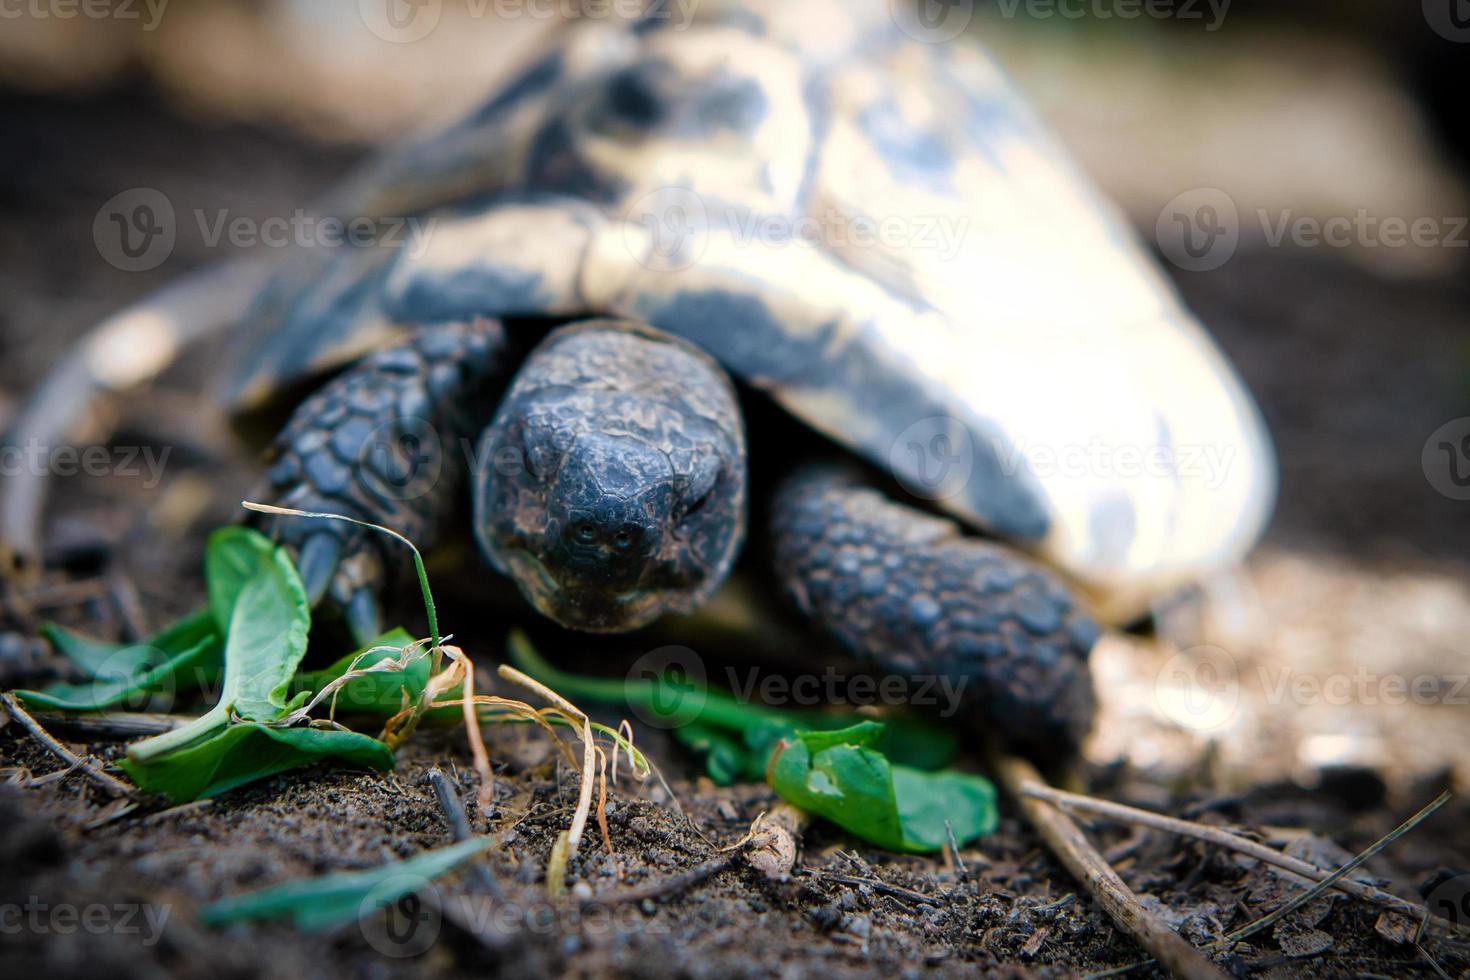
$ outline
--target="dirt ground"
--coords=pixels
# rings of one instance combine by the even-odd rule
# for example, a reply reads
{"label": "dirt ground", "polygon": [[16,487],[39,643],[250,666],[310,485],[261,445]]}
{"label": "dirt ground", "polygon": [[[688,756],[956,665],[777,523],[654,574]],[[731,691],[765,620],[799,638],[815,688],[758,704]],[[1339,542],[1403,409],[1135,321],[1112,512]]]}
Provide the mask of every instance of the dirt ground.
{"label": "dirt ground", "polygon": [[[535,736],[495,735],[496,813],[480,814],[463,739],[426,731],[409,743],[392,774],[313,769],[276,776],[203,805],[121,811],[77,774],[51,779],[59,765],[14,723],[0,729],[0,760],[11,785],[0,786],[0,907],[35,916],[27,929],[0,922],[8,976],[436,976],[537,974],[691,976],[992,974],[1054,976],[1111,970],[1143,960],[1008,806],[999,831],[962,852],[963,867],[875,850],[820,824],[806,832],[797,876],[776,884],[738,863],[685,892],[590,915],[544,900],[545,860],[576,799],[579,777]],[[1464,564],[1470,533],[1464,510],[1429,489],[1417,461],[1425,437],[1470,402],[1463,285],[1385,282],[1330,257],[1276,252],[1240,255],[1222,271],[1180,282],[1260,397],[1281,451],[1283,478],[1279,518],[1248,572],[1252,614],[1270,625],[1252,643],[1331,665],[1423,663],[1440,676],[1466,670],[1462,623],[1470,622]],[[140,91],[74,102],[0,93],[0,416],[1,427],[35,377],[94,319],[213,256],[196,234],[181,234],[173,257],[153,272],[126,274],[96,259],[91,230],[98,203],[133,185],[161,188],[180,210],[227,208],[249,215],[287,214],[351,163],[352,151],[309,145],[273,132],[182,119]],[[200,601],[201,535],[229,519],[253,472],[191,400],[197,372],[187,364],[156,392],[122,405],[119,443],[176,446],[165,484],[146,491],[137,479],[63,480],[47,538],[57,568],[41,585],[8,586],[0,642],[0,687],[41,684],[62,668],[34,638],[37,621],[50,617],[113,637],[160,624]],[[1357,715],[1349,708],[1285,715],[1274,705],[1277,726],[1341,737],[1327,750],[1309,738],[1223,775],[1210,756],[1232,758],[1224,737],[1147,768],[1127,752],[1097,750],[1082,777],[1091,793],[1210,823],[1244,827],[1332,862],[1365,847],[1447,786],[1464,788],[1465,707]],[[502,831],[487,864],[504,899],[490,904],[468,874],[439,883],[441,903],[485,912],[477,922],[428,909],[414,936],[438,939],[418,956],[373,925],[315,937],[272,925],[208,931],[193,920],[201,902],[304,875],[371,866],[449,842],[449,831],[424,776],[432,764],[454,772],[477,828]],[[597,894],[668,878],[738,839],[774,797],[764,785],[717,788],[668,740],[640,731],[640,742],[664,767],[682,815],[654,788],[622,785],[608,812],[612,857],[590,835],[570,874]],[[1253,861],[1171,837],[1098,823],[1093,837],[1128,883],[1194,943],[1204,943],[1277,907],[1291,888]],[[1219,960],[1235,976],[1466,976],[1470,952],[1436,941],[1419,950],[1372,908],[1341,896],[1313,904]],[[1470,869],[1470,803],[1462,796],[1366,866],[1389,890],[1413,898],[1426,883]],[[505,624],[450,599],[444,621],[484,635],[466,644],[483,663],[496,659]],[[105,908],[100,929],[67,927],[42,905]],[[117,742],[88,746],[104,760],[120,754]]]}

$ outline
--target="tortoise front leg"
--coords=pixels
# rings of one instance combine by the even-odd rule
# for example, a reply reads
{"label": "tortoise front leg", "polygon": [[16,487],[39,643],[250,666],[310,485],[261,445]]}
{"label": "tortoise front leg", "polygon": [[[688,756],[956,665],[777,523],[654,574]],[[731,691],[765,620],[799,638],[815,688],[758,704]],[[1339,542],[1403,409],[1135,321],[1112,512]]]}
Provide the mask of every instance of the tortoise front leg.
{"label": "tortoise front leg", "polygon": [[[302,510],[333,512],[393,528],[423,549],[429,547],[465,492],[466,446],[487,420],[508,361],[504,327],[496,320],[418,327],[404,344],[370,355],[323,386],[298,407],[272,445],[265,494],[267,502]],[[303,580],[313,605],[325,596],[340,605],[355,638],[364,644],[379,634],[378,595],[386,582],[386,537],[341,521],[256,515],[258,526],[295,551]]]}
{"label": "tortoise front leg", "polygon": [[955,523],[891,501],[841,468],[811,467],[794,474],[779,488],[773,512],[775,565],[779,581],[803,612],[850,651],[884,671],[913,680],[944,679],[959,696],[960,720],[972,728],[985,727],[1011,744],[1046,754],[1071,754],[1090,726],[1096,703],[1086,659],[1099,631],[1058,578],[1045,568],[1006,546],[963,535]]}

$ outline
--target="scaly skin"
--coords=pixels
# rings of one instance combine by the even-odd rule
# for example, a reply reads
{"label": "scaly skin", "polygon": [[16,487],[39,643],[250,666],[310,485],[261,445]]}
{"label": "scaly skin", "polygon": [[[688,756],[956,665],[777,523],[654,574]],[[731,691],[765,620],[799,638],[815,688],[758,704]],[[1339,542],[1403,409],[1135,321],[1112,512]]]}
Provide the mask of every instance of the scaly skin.
{"label": "scaly skin", "polygon": [[[273,443],[264,500],[300,510],[333,512],[393,528],[427,550],[464,497],[465,446],[479,432],[507,369],[506,336],[498,320],[423,326],[404,344],[370,355],[305,399]],[[355,636],[364,642],[377,634],[377,595],[386,585],[386,570],[399,562],[385,562],[385,537],[346,522],[290,517],[260,516],[256,523],[297,552],[303,579],[314,602],[326,594],[344,609]]]}
{"label": "scaly skin", "polygon": [[1018,746],[1063,755],[1075,748],[1090,726],[1096,705],[1086,658],[1100,632],[1053,573],[1009,548],[963,535],[954,523],[890,501],[837,469],[812,466],[789,477],[778,492],[773,516],[777,578],[805,614],[852,652],[890,673],[908,678],[943,676],[963,686],[959,722],[971,727],[980,722]]}

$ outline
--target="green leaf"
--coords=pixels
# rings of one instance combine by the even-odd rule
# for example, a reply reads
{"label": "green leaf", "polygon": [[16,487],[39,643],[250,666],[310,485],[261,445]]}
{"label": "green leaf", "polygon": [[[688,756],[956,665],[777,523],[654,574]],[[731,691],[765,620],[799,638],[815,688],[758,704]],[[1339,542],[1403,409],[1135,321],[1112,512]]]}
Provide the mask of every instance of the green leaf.
{"label": "green leaf", "polygon": [[40,628],[41,634],[52,644],[56,651],[68,659],[88,677],[93,677],[121,650],[127,649],[128,645],[101,641],[83,635],[53,623],[45,623]]}
{"label": "green leaf", "polygon": [[275,547],[269,539],[253,529],[240,526],[229,526],[215,530],[208,539],[205,555],[205,574],[210,608],[220,636],[227,635],[235,605],[248,581],[256,575],[267,562]]}
{"label": "green leaf", "polygon": [[287,691],[306,648],[310,617],[309,605],[302,582],[288,554],[254,530],[228,527],[211,535],[205,564],[214,615],[229,607],[224,647],[224,681],[219,701],[207,714],[180,728],[135,744],[128,749],[128,759],[142,764],[220,730],[229,723],[232,713],[249,720],[268,721],[277,719],[285,712]]}
{"label": "green leaf", "polygon": [[324,931],[358,920],[360,916],[392,903],[407,894],[424,888],[430,881],[452,871],[488,847],[492,840],[487,837],[476,837],[445,847],[426,852],[406,860],[363,871],[334,873],[316,878],[297,880],[215,902],[200,910],[199,919],[204,925],[217,926],[243,920],[284,919],[303,931]]}
{"label": "green leaf", "polygon": [[673,735],[691,751],[705,755],[707,774],[719,785],[729,785],[746,774],[752,753],[739,741],[720,729],[695,722],[674,729]]}
{"label": "green leaf", "polygon": [[392,751],[383,743],[367,735],[348,731],[307,728],[274,728],[251,722],[234,723],[203,739],[160,756],[139,760],[131,756],[120,764],[134,782],[145,791],[165,795],[176,804],[209,797],[274,774],[330,758],[377,770],[391,770],[395,763]]}
{"label": "green leaf", "polygon": [[935,773],[894,765],[872,747],[882,736],[882,725],[866,721],[843,731],[799,732],[776,749],[768,770],[768,781],[785,801],[825,818],[864,839],[891,850],[921,852],[939,850],[948,839],[944,821],[948,820],[960,845],[995,829],[997,818],[994,787],[981,777],[950,771]]}
{"label": "green leaf", "polygon": [[290,683],[306,650],[311,611],[307,595],[290,556],[282,549],[274,549],[266,560],[266,564],[245,583],[235,604],[226,638],[226,675],[220,702],[230,705],[236,714],[247,720],[272,721],[284,712]]}
{"label": "green leaf", "polygon": [[949,839],[944,822],[949,821],[959,847],[978,837],[993,833],[998,823],[995,788],[989,781],[979,776],[954,771],[928,772],[895,764],[892,768],[895,797],[906,842],[916,850],[939,851]]}
{"label": "green leaf", "polygon": [[89,680],[79,684],[56,682],[39,691],[16,691],[25,701],[38,706],[73,711],[95,711],[122,706],[129,709],[143,709],[155,694],[171,694],[203,684],[218,672],[222,645],[208,609],[192,613],[139,644],[104,643],[52,624],[43,625],[42,632],[58,651],[84,672]]}
{"label": "green leaf", "polygon": [[157,663],[160,650],[150,646],[123,648],[106,664],[102,666],[91,681],[78,684],[56,682],[39,691],[16,691],[17,695],[30,705],[68,711],[97,711],[120,707],[131,710],[145,708],[155,696],[175,692],[179,679],[197,679],[217,667],[220,657],[220,644],[217,637],[211,636],[199,641],[194,646]]}

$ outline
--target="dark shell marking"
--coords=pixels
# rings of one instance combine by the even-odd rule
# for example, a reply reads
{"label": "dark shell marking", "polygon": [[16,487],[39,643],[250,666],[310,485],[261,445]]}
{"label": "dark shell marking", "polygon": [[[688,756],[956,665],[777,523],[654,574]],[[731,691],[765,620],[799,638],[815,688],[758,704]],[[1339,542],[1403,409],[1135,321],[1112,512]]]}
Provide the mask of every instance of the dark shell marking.
{"label": "dark shell marking", "polygon": [[777,577],[799,608],[852,652],[891,674],[915,680],[909,690],[920,694],[924,682],[943,676],[959,689],[960,705],[930,705],[942,709],[960,707],[959,721],[970,726],[983,725],[1020,746],[1064,755],[1078,744],[1090,726],[1096,705],[1086,658],[1100,632],[1053,573],[1009,549],[963,535],[954,523],[892,502],[834,469],[812,468],[791,476],[777,495],[773,525]]}

